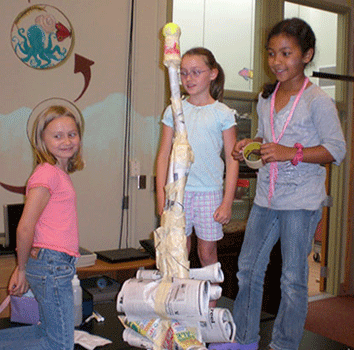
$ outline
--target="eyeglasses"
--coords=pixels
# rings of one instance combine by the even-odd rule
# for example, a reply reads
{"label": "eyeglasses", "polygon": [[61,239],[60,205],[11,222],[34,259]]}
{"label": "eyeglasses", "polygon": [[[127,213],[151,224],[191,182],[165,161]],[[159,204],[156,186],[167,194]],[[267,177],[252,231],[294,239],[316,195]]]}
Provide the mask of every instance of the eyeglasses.
{"label": "eyeglasses", "polygon": [[198,78],[203,72],[210,71],[207,69],[208,70],[203,70],[193,69],[189,72],[185,70],[180,71],[180,73],[181,77],[186,78],[190,75],[192,79],[193,78]]}

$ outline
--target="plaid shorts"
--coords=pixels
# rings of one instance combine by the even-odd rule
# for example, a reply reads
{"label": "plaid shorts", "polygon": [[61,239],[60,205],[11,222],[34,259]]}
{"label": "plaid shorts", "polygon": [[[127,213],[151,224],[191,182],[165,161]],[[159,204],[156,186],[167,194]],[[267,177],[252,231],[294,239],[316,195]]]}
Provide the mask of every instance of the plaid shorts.
{"label": "plaid shorts", "polygon": [[186,191],[184,195],[184,206],[186,222],[186,236],[190,236],[192,232],[192,228],[194,227],[197,237],[206,241],[216,241],[223,238],[223,234],[222,225],[214,220],[213,215],[216,210],[221,204],[223,197],[223,190],[218,191],[206,192],[190,192]]}

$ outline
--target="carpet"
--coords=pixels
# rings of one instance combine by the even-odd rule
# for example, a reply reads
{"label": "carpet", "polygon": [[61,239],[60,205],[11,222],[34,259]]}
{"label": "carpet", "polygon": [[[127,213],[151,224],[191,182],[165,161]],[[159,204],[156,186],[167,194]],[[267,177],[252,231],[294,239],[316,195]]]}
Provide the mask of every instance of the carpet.
{"label": "carpet", "polygon": [[354,296],[340,296],[338,297],[332,297],[320,300],[317,300],[309,303],[307,317],[305,325],[306,330],[319,334],[333,340],[349,346],[354,347]]}

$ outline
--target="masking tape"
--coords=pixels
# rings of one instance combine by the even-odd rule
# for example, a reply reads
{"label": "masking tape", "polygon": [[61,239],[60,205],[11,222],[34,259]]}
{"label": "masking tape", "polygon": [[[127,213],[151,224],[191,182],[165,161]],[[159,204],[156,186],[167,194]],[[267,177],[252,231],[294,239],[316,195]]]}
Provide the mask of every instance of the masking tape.
{"label": "masking tape", "polygon": [[261,157],[259,154],[255,154],[254,151],[260,150],[261,144],[262,143],[256,142],[252,142],[247,145],[243,150],[243,156],[248,167],[252,168],[253,169],[258,169],[262,167],[263,165]]}

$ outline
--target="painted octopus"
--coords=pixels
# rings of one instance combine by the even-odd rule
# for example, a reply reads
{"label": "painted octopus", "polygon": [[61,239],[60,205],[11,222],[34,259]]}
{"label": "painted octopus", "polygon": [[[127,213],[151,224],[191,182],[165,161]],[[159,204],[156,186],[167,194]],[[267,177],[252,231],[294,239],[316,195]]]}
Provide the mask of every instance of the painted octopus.
{"label": "painted octopus", "polygon": [[[47,14],[36,17],[34,25],[30,26],[27,30],[27,37],[24,28],[18,28],[18,34],[23,40],[15,36],[11,39],[16,42],[15,51],[22,61],[30,64],[31,67],[38,68],[47,68],[54,65],[54,62],[61,62],[66,56],[67,52],[66,48],[61,49],[59,45],[53,46],[53,38],[57,39],[59,42],[64,40],[66,37],[71,36],[71,32],[63,25],[55,20],[54,16]],[[46,45],[47,34],[48,36],[48,40]]]}

